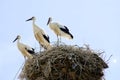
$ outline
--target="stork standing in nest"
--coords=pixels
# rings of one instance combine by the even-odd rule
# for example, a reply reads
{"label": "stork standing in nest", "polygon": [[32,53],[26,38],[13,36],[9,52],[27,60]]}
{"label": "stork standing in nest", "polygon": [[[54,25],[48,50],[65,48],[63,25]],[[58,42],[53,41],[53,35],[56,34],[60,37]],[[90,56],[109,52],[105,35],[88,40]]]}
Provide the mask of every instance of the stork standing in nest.
{"label": "stork standing in nest", "polygon": [[60,41],[58,36],[60,36],[60,40],[62,36],[63,37],[70,39],[73,39],[73,35],[70,33],[68,28],[64,25],[62,25],[56,22],[52,22],[52,18],[50,16],[47,23],[48,26],[49,24],[49,26],[57,36],[57,40],[58,44],[58,46]]}
{"label": "stork standing in nest", "polygon": [[33,58],[34,53],[35,55],[34,48],[29,47],[29,46],[24,44],[20,42],[21,37],[22,36],[18,35],[13,42],[15,42],[17,39],[17,46],[20,51],[23,55],[26,61],[26,58],[30,58],[29,59]]}
{"label": "stork standing in nest", "polygon": [[[49,49],[52,46],[50,45],[49,36],[45,34],[45,32],[35,24],[36,19],[35,17],[33,17],[25,21],[29,21],[32,20],[33,22],[32,24],[33,24],[33,32],[34,32],[34,35],[36,39],[39,43],[40,44],[40,47],[42,46],[44,49]],[[41,48],[40,48],[41,49]],[[40,51],[41,51],[41,50]]]}

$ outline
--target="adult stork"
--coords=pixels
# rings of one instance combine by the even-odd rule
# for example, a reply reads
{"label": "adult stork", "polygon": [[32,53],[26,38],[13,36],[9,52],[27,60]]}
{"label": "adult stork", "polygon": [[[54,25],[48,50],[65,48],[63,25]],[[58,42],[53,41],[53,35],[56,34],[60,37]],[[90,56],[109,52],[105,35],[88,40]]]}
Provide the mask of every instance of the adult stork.
{"label": "adult stork", "polygon": [[52,18],[50,16],[47,23],[48,26],[49,24],[49,26],[57,36],[57,41],[59,45],[59,40],[58,36],[60,36],[60,38],[63,37],[70,39],[73,39],[73,35],[70,33],[68,28],[64,25],[62,25],[56,22],[52,22]]}
{"label": "adult stork", "polygon": [[29,46],[24,44],[20,42],[21,37],[22,36],[18,35],[13,42],[15,42],[17,39],[17,46],[19,50],[23,55],[26,61],[26,58],[30,58],[29,59],[33,58],[34,53],[35,55],[34,48],[29,47]]}
{"label": "adult stork", "polygon": [[[49,49],[51,47],[49,39],[49,36],[45,34],[45,32],[35,24],[36,19],[37,18],[33,17],[25,21],[31,21],[32,19],[33,23],[32,22],[33,26],[33,29],[34,35],[36,39],[39,43],[44,49]],[[41,48],[40,47],[40,49],[41,49]]]}

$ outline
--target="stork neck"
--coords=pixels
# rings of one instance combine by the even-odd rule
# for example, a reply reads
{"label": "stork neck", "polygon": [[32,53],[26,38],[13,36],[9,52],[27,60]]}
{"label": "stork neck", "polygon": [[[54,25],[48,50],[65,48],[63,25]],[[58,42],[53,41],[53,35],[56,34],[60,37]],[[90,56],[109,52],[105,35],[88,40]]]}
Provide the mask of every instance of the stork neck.
{"label": "stork neck", "polygon": [[19,40],[18,38],[17,43],[20,43],[20,39]]}
{"label": "stork neck", "polygon": [[36,24],[35,25],[35,20],[33,20],[33,30],[35,28]]}
{"label": "stork neck", "polygon": [[35,20],[33,20],[33,25],[35,25]]}

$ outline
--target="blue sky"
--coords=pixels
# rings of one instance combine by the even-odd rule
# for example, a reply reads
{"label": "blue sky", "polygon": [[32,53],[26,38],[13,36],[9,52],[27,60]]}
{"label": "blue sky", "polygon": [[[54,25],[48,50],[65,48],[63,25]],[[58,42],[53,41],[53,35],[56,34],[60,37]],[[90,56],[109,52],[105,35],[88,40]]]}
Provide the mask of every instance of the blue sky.
{"label": "blue sky", "polygon": [[34,37],[32,29],[32,23],[30,22],[25,22],[25,20],[33,16],[37,18],[36,24],[40,27],[44,29],[45,31],[50,37],[51,42],[52,42],[56,41],[56,37],[47,25],[46,25],[48,17],[53,17],[53,21],[55,21],[65,25],[68,26],[71,32],[74,36],[73,40],[62,39],[62,41],[66,43],[67,44],[75,45],[76,44],[80,46],[81,46],[86,43],[87,44],[89,44],[92,49],[97,50],[101,50],[105,51],[105,52],[104,56],[106,61],[108,59],[110,55],[113,55],[109,62],[109,68],[104,71],[106,80],[119,80],[119,75],[120,61],[120,10],[120,1],[118,0],[58,0],[7,0],[1,0],[0,5],[0,29],[0,45],[1,43],[0,50],[1,50],[0,55],[0,80],[13,80],[13,79],[19,68],[24,61],[24,59],[20,52],[18,50],[16,46],[16,43],[12,43],[12,42],[17,35],[20,34],[22,38],[21,42],[22,42],[35,48],[39,51],[39,46],[37,42]]}

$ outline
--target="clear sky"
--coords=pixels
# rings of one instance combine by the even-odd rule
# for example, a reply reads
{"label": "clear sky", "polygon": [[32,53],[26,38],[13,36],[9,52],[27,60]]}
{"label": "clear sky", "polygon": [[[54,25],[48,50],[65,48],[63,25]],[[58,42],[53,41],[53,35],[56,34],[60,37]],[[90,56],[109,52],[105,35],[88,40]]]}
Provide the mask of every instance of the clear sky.
{"label": "clear sky", "polygon": [[0,56],[0,80],[13,80],[14,77],[20,67],[24,61],[23,57],[17,48],[16,43],[12,43],[12,42],[18,34],[21,35],[22,39],[21,42],[22,42],[35,48],[39,51],[39,46],[37,42],[34,37],[32,29],[32,23],[30,22],[25,22],[25,20],[33,16],[37,18],[36,24],[40,27],[44,29],[50,37],[51,42],[52,42],[56,41],[56,37],[50,29],[46,24],[47,24],[48,17],[53,17],[53,20],[69,27],[70,31],[74,36],[73,40],[62,39],[62,41],[66,43],[66,44],[77,45],[81,46],[86,43],[87,44],[89,44],[92,49],[97,50],[101,50],[105,51],[105,52],[104,56],[106,61],[110,56],[111,55],[113,55],[109,62],[109,68],[104,71],[106,80],[120,80],[119,78],[120,60],[120,0],[1,0],[0,3],[0,38],[0,51],[1,49]]}

